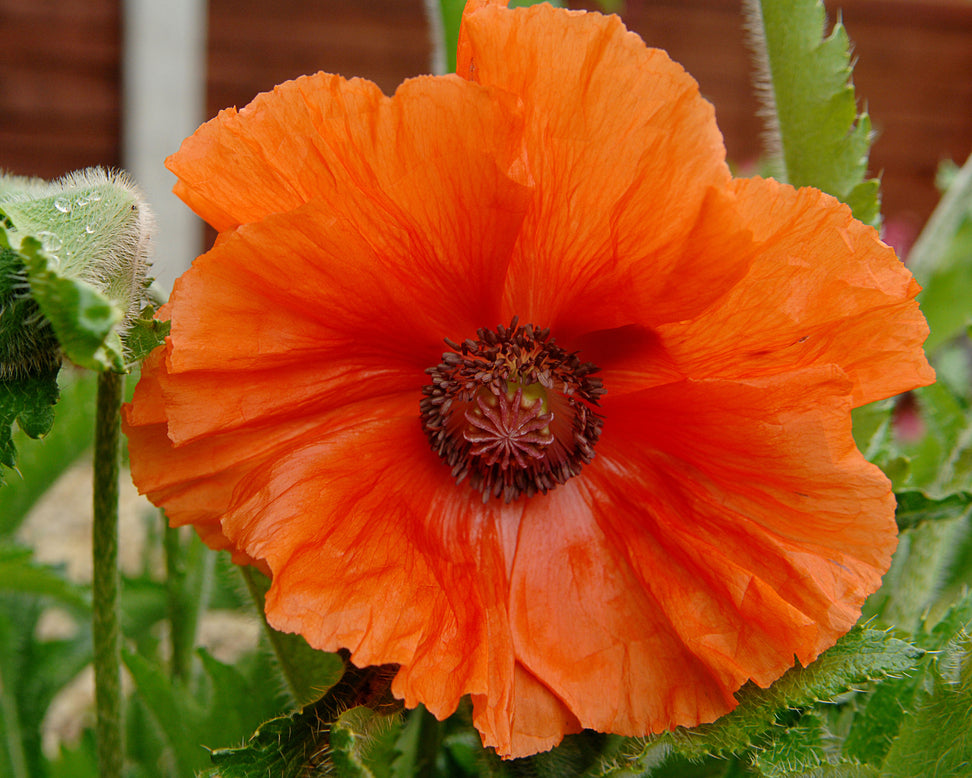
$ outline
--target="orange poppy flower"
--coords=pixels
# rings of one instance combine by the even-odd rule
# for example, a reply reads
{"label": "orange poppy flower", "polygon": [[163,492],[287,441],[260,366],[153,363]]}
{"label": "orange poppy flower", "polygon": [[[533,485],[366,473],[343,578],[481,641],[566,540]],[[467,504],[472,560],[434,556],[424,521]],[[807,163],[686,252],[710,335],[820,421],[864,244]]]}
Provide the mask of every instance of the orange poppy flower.
{"label": "orange poppy flower", "polygon": [[889,481],[857,451],[851,435],[850,409],[934,380],[920,347],[928,331],[914,299],[919,288],[888,246],[831,196],[762,179],[732,179],[713,113],[692,79],[662,51],[649,49],[616,18],[539,6],[511,11],[503,3],[477,2],[466,8],[457,75],[409,79],[388,99],[370,82],[323,74],[291,81],[203,125],[169,161],[181,197],[222,234],[179,281],[163,314],[173,321],[170,338],[148,361],[126,417],[135,482],[178,525],[193,524],[208,543],[263,566],[274,578],[266,603],[268,621],[324,650],[349,649],[356,665],[398,663],[393,693],[444,718],[468,694],[483,741],[507,757],[545,750],[582,727],[633,736],[712,720],[735,706],[734,692],[749,679],[766,686],[798,660],[807,664],[856,622],[864,599],[878,587],[897,542]]}

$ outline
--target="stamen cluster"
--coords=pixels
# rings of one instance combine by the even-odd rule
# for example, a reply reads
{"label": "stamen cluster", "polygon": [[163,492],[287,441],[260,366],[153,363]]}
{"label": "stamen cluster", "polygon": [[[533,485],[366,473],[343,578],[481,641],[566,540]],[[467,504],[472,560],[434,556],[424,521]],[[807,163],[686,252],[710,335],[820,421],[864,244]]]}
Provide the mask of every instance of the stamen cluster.
{"label": "stamen cluster", "polygon": [[547,329],[535,329],[531,323],[521,327],[515,317],[509,327],[479,328],[476,340],[468,339],[460,344],[444,339],[451,351],[444,353],[440,364],[426,370],[432,382],[424,387],[420,406],[422,423],[433,450],[447,463],[458,484],[467,478],[471,486],[482,493],[484,503],[492,496],[510,502],[522,496],[544,493],[578,474],[594,457],[594,448],[604,421],[595,409],[604,390],[601,380],[592,376],[600,369],[557,346]]}

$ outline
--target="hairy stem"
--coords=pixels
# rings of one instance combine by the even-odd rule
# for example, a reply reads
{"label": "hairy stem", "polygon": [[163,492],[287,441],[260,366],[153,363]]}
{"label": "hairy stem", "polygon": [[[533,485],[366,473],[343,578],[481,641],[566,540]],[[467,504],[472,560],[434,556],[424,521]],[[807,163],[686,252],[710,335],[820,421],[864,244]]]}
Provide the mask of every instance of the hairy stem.
{"label": "hairy stem", "polygon": [[121,778],[123,755],[119,612],[118,527],[120,412],[124,380],[120,374],[107,371],[99,374],[97,391],[94,466],[93,543],[93,631],[99,773],[102,778]]}
{"label": "hairy stem", "polygon": [[250,566],[241,566],[240,570],[249,591],[260,614],[264,629],[276,657],[277,662],[292,698],[296,701],[301,701],[304,697],[304,690],[299,679],[299,674],[289,660],[289,656],[283,642],[284,636],[268,624],[264,610],[264,600],[266,592],[266,588],[261,580]]}

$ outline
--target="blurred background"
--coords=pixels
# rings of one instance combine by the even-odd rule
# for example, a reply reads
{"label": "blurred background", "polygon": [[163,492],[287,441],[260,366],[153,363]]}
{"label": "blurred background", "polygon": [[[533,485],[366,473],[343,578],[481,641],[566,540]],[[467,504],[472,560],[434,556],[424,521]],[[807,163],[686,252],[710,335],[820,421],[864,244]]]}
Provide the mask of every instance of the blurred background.
{"label": "blurred background", "polygon": [[[0,170],[51,179],[77,168],[98,165],[127,168],[144,189],[160,223],[156,252],[157,275],[165,291],[208,240],[201,225],[169,191],[174,180],[161,163],[201,122],[228,106],[244,107],[256,94],[295,76],[322,70],[372,79],[389,95],[403,79],[430,71],[430,48],[424,0],[166,0],[0,0],[0,27],[5,37],[0,52]],[[857,62],[854,78],[859,100],[869,110],[878,138],[871,155],[871,173],[882,176],[884,212],[890,238],[905,249],[936,203],[935,173],[942,159],[964,160],[972,149],[972,0],[827,0],[831,20],[840,14],[854,43]],[[751,89],[751,70],[740,13],[741,0],[627,0],[620,12],[626,24],[652,46],[663,47],[699,81],[703,94],[715,104],[731,163],[744,172],[752,168],[760,152],[761,127]],[[569,2],[571,8],[596,8],[595,3]]]}

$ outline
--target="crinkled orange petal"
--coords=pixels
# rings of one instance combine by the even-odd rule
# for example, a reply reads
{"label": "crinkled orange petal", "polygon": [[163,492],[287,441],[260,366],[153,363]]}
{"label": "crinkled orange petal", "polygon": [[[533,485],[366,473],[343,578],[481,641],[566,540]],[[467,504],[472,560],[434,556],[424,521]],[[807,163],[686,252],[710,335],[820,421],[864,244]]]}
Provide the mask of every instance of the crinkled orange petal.
{"label": "crinkled orange petal", "polygon": [[234,503],[223,518],[223,529],[234,544],[252,556],[265,559],[274,576],[267,598],[267,618],[279,629],[302,633],[311,645],[326,650],[348,647],[357,665],[398,663],[403,666],[393,688],[411,707],[421,702],[440,718],[454,711],[461,695],[471,693],[495,697],[501,691],[507,694],[514,666],[506,614],[506,556],[499,521],[502,508],[483,508],[475,492],[457,493],[452,477],[430,450],[416,419],[414,397],[374,400],[347,409],[345,425],[321,433],[284,453],[237,488]]}
{"label": "crinkled orange petal", "polygon": [[[389,99],[372,84],[321,74],[288,83],[206,124],[168,162],[181,179],[176,191],[222,234],[179,282],[164,313],[173,320],[166,346],[150,356],[126,419],[136,484],[178,524],[193,523],[205,540],[273,573],[267,618],[322,649],[349,648],[356,664],[400,664],[393,693],[442,717],[469,694],[482,740],[506,757],[533,754],[584,726],[631,736],[712,719],[734,707],[733,693],[749,679],[767,685],[798,659],[809,662],[851,626],[887,566],[896,541],[893,498],[887,480],[856,451],[850,431],[850,408],[932,379],[919,347],[927,330],[913,300],[918,288],[890,251],[831,198],[761,180],[731,181],[711,108],[685,71],[609,18],[537,6],[510,11],[501,0],[471,0],[463,17],[458,76],[409,80]],[[602,367],[604,430],[591,465],[546,495],[486,504],[430,450],[418,414],[425,369],[440,362],[444,336],[459,341],[514,317],[550,329],[557,343]]]}
{"label": "crinkled orange petal", "polygon": [[680,370],[690,377],[751,378],[822,364],[841,365],[853,383],[854,407],[935,381],[921,347],[929,330],[914,298],[920,289],[912,276],[873,229],[853,219],[847,206],[815,189],[795,189],[772,180],[742,179],[732,182],[741,213],[753,231],[755,259],[751,269],[726,297],[700,316],[687,321],[662,325],[657,329],[666,350]]}
{"label": "crinkled orange petal", "polygon": [[582,474],[525,510],[511,580],[511,626],[518,659],[568,707],[585,727],[631,735],[712,720],[735,706],[732,693],[750,678],[765,687],[791,666],[794,654],[806,665],[855,623],[865,597],[877,588],[897,541],[893,498],[888,480],[856,450],[850,430],[849,380],[832,366],[749,382],[706,381],[671,384],[603,403],[608,420],[594,461]]}
{"label": "crinkled orange petal", "polygon": [[465,184],[477,185],[481,173],[496,165],[504,173],[521,155],[519,144],[520,121],[514,100],[455,77],[421,77],[405,81],[390,99],[371,82],[320,73],[280,84],[273,91],[259,95],[244,110],[226,109],[186,140],[178,152],[167,159],[166,165],[180,178],[174,191],[219,232],[294,209],[313,200],[339,205],[346,195],[367,203],[371,209],[388,209],[415,228],[416,236],[426,241],[448,238],[451,229],[463,229],[463,220],[449,221],[442,217],[463,215],[462,204],[467,204]]}
{"label": "crinkled orange petal", "polygon": [[[558,10],[544,4],[512,10],[493,4],[467,13],[462,27],[467,54],[474,62],[473,80],[517,94],[524,104],[526,163],[536,192],[508,276],[505,309],[527,321],[542,322],[565,337],[571,333],[619,326],[648,318],[648,324],[687,317],[717,299],[744,268],[743,261],[730,249],[734,229],[720,220],[717,201],[730,180],[723,145],[711,105],[700,97],[696,82],[661,50],[647,48],[638,36],[627,32],[617,17]],[[727,246],[714,255],[692,250],[685,242],[700,223],[713,233],[722,228]],[[691,290],[672,293],[686,283]]]}

